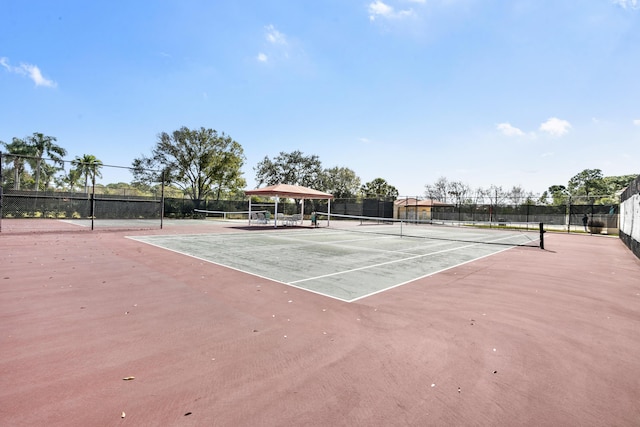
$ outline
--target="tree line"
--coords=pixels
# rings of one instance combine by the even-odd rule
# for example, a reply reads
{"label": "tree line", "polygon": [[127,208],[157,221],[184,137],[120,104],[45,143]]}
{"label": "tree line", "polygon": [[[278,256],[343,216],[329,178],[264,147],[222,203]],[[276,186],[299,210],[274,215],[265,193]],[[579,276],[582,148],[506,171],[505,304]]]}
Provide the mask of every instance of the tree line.
{"label": "tree line", "polygon": [[[205,128],[193,129],[183,127],[170,133],[161,132],[150,154],[134,159],[132,163],[133,181],[130,186],[147,192],[162,183],[169,189],[178,189],[193,199],[197,207],[202,200],[235,197],[243,197],[246,184],[242,171],[246,159],[241,145],[223,132]],[[75,190],[83,177],[85,189],[100,176],[103,163],[93,155],[85,155],[72,160],[70,169],[66,173],[62,157],[67,153],[64,148],[56,144],[57,138],[38,133],[25,138],[14,138],[10,144],[0,141],[9,155],[3,159],[8,168],[6,172],[12,176],[7,180],[14,190],[20,190],[23,183],[38,190],[57,189]],[[254,167],[258,184],[270,185],[280,183],[306,186],[331,193],[337,198],[375,197],[394,198],[398,196],[398,190],[381,177],[364,184],[352,169],[341,167],[324,168],[317,155],[306,155],[299,150],[288,153],[282,152],[272,159],[267,156]]]}
{"label": "tree line", "polygon": [[567,185],[552,185],[540,195],[525,190],[520,186],[515,186],[506,189],[497,185],[491,185],[486,188],[472,188],[466,183],[459,181],[450,181],[445,177],[441,177],[433,183],[425,185],[425,196],[432,200],[456,206],[471,204],[488,203],[495,206],[503,204],[520,205],[524,204],[535,205],[565,205],[573,201],[582,204],[618,204],[618,194],[623,190],[636,178],[638,174],[605,177],[600,169],[585,169],[569,179]]}
{"label": "tree line", "polygon": [[[197,207],[204,200],[244,196],[245,181],[242,171],[246,159],[242,145],[226,134],[207,128],[192,129],[183,127],[170,133],[161,132],[149,155],[135,158],[132,163],[133,181],[130,185],[145,192],[163,183],[167,189],[177,189],[192,198]],[[90,182],[95,185],[95,179],[101,177],[102,162],[93,155],[85,154],[74,159],[68,172],[64,168],[66,149],[56,144],[57,138],[36,132],[25,138],[13,138],[11,143],[0,142],[10,155],[3,158],[11,178],[6,180],[14,190],[20,190],[22,182],[37,190],[58,189],[75,190],[83,179],[86,192]],[[509,189],[495,185],[485,188],[471,188],[468,184],[441,177],[434,183],[425,185],[424,197],[447,204],[460,205],[489,199],[494,205],[510,202],[516,204],[565,204],[570,197],[584,196],[595,202],[602,202],[630,183],[636,176],[604,177],[599,169],[586,169],[570,179],[567,185],[553,185],[539,197],[517,185]],[[382,177],[363,184],[355,172],[348,167],[340,166],[325,168],[317,155],[307,155],[297,150],[289,153],[281,152],[273,158],[266,156],[254,168],[257,185],[289,184],[305,186],[333,194],[335,198],[379,198],[396,199],[399,191]]]}
{"label": "tree line", "polygon": [[[84,188],[88,186],[89,180],[102,176],[100,172],[103,163],[94,156],[89,154],[77,156],[71,162],[71,167],[68,173],[60,175],[60,171],[64,171],[64,157],[67,153],[66,149],[57,144],[57,138],[36,132],[24,138],[18,138],[14,137],[10,143],[0,142],[11,156],[7,156],[4,160],[5,164],[9,166],[10,181],[11,187],[15,190],[20,190],[23,183],[38,190],[45,190],[54,185],[58,187],[68,187],[72,192],[84,178]],[[31,173],[27,172],[27,165],[30,169]]]}

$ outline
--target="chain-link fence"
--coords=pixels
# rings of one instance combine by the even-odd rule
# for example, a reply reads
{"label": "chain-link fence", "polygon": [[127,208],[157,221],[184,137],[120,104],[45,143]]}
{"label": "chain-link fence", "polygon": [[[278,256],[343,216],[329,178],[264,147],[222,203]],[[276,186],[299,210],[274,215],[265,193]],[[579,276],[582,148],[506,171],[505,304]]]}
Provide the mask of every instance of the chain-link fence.
{"label": "chain-link fence", "polygon": [[51,192],[36,192],[7,190],[3,195],[3,218],[38,218],[61,219],[78,219],[94,217],[96,219],[144,219],[161,218],[160,199],[154,197],[118,196],[89,193]]}
{"label": "chain-link fence", "polygon": [[604,197],[568,197],[565,204],[552,205],[531,203],[529,198],[518,201],[501,202],[497,203],[490,200],[479,200],[475,203],[449,204],[433,201],[419,197],[400,199],[396,202],[396,217],[404,219],[410,219],[456,222],[460,224],[536,228],[540,223],[544,223],[546,229],[551,230],[573,232],[584,232],[596,234],[608,234],[617,235],[619,224],[619,204],[597,204],[593,201]]}
{"label": "chain-link fence", "polygon": [[[134,181],[132,169],[92,163],[46,159],[4,153],[0,153],[0,232],[2,228],[2,219],[43,219],[72,221],[77,220],[91,220],[91,229],[98,220],[102,225],[136,227],[135,223],[121,220],[139,221],[139,227],[162,227],[162,218],[193,218],[195,208],[211,211],[248,211],[248,199],[230,200],[203,200],[197,204],[190,197],[177,193],[165,194],[164,185],[143,188],[125,183]],[[620,204],[595,203],[604,200],[617,200],[616,196],[594,196],[588,197],[567,197],[565,203],[545,204],[532,202],[533,198],[515,199],[478,198],[472,202],[458,203],[435,202],[422,197],[403,197],[396,199],[336,199],[331,202],[331,212],[338,214],[417,220],[449,221],[464,224],[536,227],[538,223],[544,223],[547,229],[560,231],[619,234]],[[303,214],[309,215],[313,212],[327,212],[328,200],[306,200]],[[286,214],[299,213],[301,208],[299,202],[284,199],[280,202],[278,210]],[[103,176],[113,176],[120,175],[119,184],[101,184],[96,180]],[[266,210],[274,208],[266,201],[262,206]],[[635,204],[628,203],[634,210]]]}
{"label": "chain-link fence", "polygon": [[640,258],[640,175],[635,181],[630,184],[621,196],[620,215],[621,219],[620,230],[620,238],[629,248],[634,253]]}
{"label": "chain-link fence", "polygon": [[[79,159],[72,161],[45,159],[39,159],[32,156],[0,153],[0,231],[2,231],[2,221],[43,219],[50,220],[51,229],[72,229],[115,228],[119,227],[138,228],[162,227],[162,216],[164,187],[161,183],[155,188],[139,189],[124,182],[133,182],[133,171],[129,168],[105,165],[98,161],[87,163]],[[121,183],[104,185],[97,181],[104,175],[110,178],[117,176]],[[41,227],[33,227],[34,223],[27,225],[22,224],[22,228],[27,231],[31,228],[41,229]]]}

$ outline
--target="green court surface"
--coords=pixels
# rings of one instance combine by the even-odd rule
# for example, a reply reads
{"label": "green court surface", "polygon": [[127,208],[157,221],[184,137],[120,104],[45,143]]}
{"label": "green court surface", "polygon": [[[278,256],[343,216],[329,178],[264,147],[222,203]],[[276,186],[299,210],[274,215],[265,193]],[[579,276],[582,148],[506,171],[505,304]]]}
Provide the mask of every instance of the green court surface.
{"label": "green court surface", "polygon": [[[460,236],[450,233],[445,237],[424,238],[404,237],[367,233],[357,233],[326,228],[319,229],[283,230],[265,232],[256,229],[242,232],[211,234],[138,236],[128,238],[299,288],[347,302],[352,302],[465,263],[500,252],[535,239],[535,234],[500,232],[488,230],[478,230]],[[481,240],[488,243],[481,243],[472,240]]]}

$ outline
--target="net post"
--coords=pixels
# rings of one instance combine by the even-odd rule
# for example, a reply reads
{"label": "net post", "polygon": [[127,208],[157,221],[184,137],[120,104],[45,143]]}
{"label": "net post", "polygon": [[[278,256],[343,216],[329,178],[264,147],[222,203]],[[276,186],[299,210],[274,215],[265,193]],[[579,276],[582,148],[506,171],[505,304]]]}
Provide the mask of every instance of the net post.
{"label": "net post", "polygon": [[544,246],[544,232],[545,234],[543,222],[540,222],[539,224],[540,238],[540,249],[545,249]]}

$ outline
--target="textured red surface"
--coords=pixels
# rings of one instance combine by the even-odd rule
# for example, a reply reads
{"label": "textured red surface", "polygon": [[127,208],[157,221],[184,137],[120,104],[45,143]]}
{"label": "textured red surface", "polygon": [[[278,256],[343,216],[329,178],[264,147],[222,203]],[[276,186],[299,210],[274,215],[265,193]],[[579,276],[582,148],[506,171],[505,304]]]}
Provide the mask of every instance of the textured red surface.
{"label": "textured red surface", "polygon": [[526,248],[509,250],[350,304],[334,300],[126,239],[124,235],[183,233],[195,231],[179,227],[153,231],[123,232],[0,234],[0,425],[7,426],[242,426],[537,425],[640,425],[640,262],[616,239],[547,233],[545,250]]}

